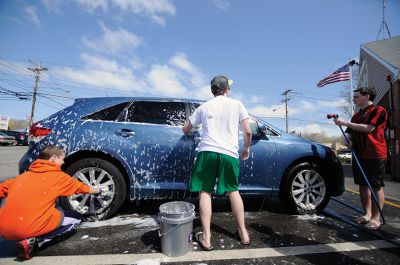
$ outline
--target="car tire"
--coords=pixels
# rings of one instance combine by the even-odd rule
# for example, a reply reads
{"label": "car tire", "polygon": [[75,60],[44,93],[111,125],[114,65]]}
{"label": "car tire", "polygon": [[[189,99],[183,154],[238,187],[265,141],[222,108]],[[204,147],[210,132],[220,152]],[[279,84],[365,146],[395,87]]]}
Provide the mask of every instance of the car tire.
{"label": "car tire", "polygon": [[108,219],[114,215],[125,201],[126,195],[126,184],[123,176],[118,168],[113,164],[105,160],[97,158],[87,158],[77,161],[66,168],[65,172],[70,175],[88,185],[92,187],[100,185],[106,186],[108,190],[106,196],[102,197],[98,195],[92,195],[88,194],[82,195],[75,195],[60,198],[60,205],[66,210],[74,210],[83,214],[85,220],[92,221]]}
{"label": "car tire", "polygon": [[283,187],[282,186],[281,198],[294,213],[299,214],[313,214],[320,211],[325,208],[330,199],[329,184],[319,165],[308,162],[303,162],[292,167],[288,170]]}

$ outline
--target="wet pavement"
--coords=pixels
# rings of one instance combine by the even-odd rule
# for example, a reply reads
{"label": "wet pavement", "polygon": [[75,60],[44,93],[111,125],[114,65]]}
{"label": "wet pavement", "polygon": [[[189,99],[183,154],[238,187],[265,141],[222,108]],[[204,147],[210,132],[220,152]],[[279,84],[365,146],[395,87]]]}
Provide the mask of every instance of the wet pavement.
{"label": "wet pavement", "polygon": [[[213,251],[209,252],[202,251],[198,244],[193,242],[191,250],[188,254],[178,257],[169,257],[162,254],[161,243],[158,231],[158,206],[167,201],[144,201],[128,205],[118,216],[104,223],[96,222],[82,225],[73,235],[52,242],[39,252],[38,256],[23,264],[184,264],[304,264],[400,264],[400,209],[399,190],[400,184],[387,180],[388,202],[384,208],[386,223],[378,232],[365,231],[361,226],[347,223],[332,216],[329,212],[339,214],[346,220],[352,221],[357,213],[335,201],[331,200],[325,211],[318,215],[292,215],[277,199],[244,199],[246,224],[251,238],[251,246],[243,246],[234,238],[235,226],[228,199],[213,199],[212,239]],[[348,167],[345,167],[347,191],[337,199],[360,208],[359,196],[355,193],[357,189],[352,182]],[[0,264],[21,264],[13,258],[15,242],[0,240]],[[194,232],[201,231],[197,201],[190,200],[196,207],[196,217],[192,224]]]}
{"label": "wet pavement", "polygon": [[[39,256],[27,263],[40,264],[95,264],[133,264],[139,260],[139,264],[299,264],[397,264],[400,256],[400,247],[385,240],[390,239],[399,244],[400,230],[399,208],[391,206],[385,206],[386,223],[379,232],[368,232],[324,214],[310,216],[292,215],[286,211],[279,201],[273,200],[266,201],[259,199],[245,199],[246,215],[246,222],[251,238],[251,246],[243,246],[234,238],[235,226],[234,220],[230,212],[229,201],[225,199],[214,200],[213,206],[215,211],[212,222],[212,244],[215,251],[207,252],[202,251],[197,243],[193,243],[191,252],[183,256],[174,258],[163,255],[158,231],[157,216],[159,203],[151,202],[143,202],[139,205],[131,205],[135,210],[127,210],[117,218],[124,220],[137,220],[131,224],[121,225],[114,224],[90,228],[80,227],[78,231],[62,241],[55,241],[39,252]],[[14,242],[10,241],[6,242],[0,240],[0,264],[14,264],[13,253]],[[347,209],[335,201],[331,201],[326,209],[352,217],[356,214],[351,210]],[[347,191],[339,199],[357,205],[358,201],[358,195]],[[200,221],[197,215],[193,223],[194,231],[200,231]]]}

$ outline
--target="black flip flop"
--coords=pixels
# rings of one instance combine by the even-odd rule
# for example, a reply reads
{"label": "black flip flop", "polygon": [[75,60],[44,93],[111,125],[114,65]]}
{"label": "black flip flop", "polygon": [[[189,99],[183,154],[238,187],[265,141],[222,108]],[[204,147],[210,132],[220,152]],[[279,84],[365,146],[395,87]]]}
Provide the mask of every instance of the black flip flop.
{"label": "black flip flop", "polygon": [[236,239],[241,243],[239,244],[246,246],[250,245],[250,240],[247,242],[243,242],[240,237],[238,230],[236,230],[235,235]]}
{"label": "black flip flop", "polygon": [[213,248],[212,246],[208,247],[205,247],[201,242],[200,237],[203,233],[204,232],[199,232],[195,234],[195,241],[199,244],[202,249],[202,250],[206,251],[210,251],[214,249]]}

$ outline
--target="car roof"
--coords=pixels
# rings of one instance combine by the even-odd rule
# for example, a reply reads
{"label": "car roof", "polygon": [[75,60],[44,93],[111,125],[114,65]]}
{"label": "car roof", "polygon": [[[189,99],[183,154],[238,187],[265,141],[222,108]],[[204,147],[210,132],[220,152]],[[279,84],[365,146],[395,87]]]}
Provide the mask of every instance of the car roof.
{"label": "car roof", "polygon": [[154,101],[183,102],[200,103],[200,104],[204,102],[203,100],[199,100],[186,98],[176,98],[156,97],[92,97],[88,98],[76,98],[74,102],[78,103],[86,101],[125,101],[123,100],[132,101]]}

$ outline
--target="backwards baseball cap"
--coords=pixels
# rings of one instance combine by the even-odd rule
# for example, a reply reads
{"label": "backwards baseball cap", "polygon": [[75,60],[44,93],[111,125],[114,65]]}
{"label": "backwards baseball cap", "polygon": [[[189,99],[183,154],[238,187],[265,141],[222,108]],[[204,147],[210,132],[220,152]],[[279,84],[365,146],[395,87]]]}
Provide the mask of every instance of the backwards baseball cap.
{"label": "backwards baseball cap", "polygon": [[369,95],[369,99],[373,102],[376,97],[376,91],[374,87],[362,87],[358,88],[352,91],[354,92],[358,92],[362,95],[364,96],[368,94]]}
{"label": "backwards baseball cap", "polygon": [[211,89],[213,94],[218,94],[223,92],[227,87],[232,85],[233,84],[233,80],[231,80],[224,76],[220,75],[216,76],[211,80],[210,86],[211,84]]}

